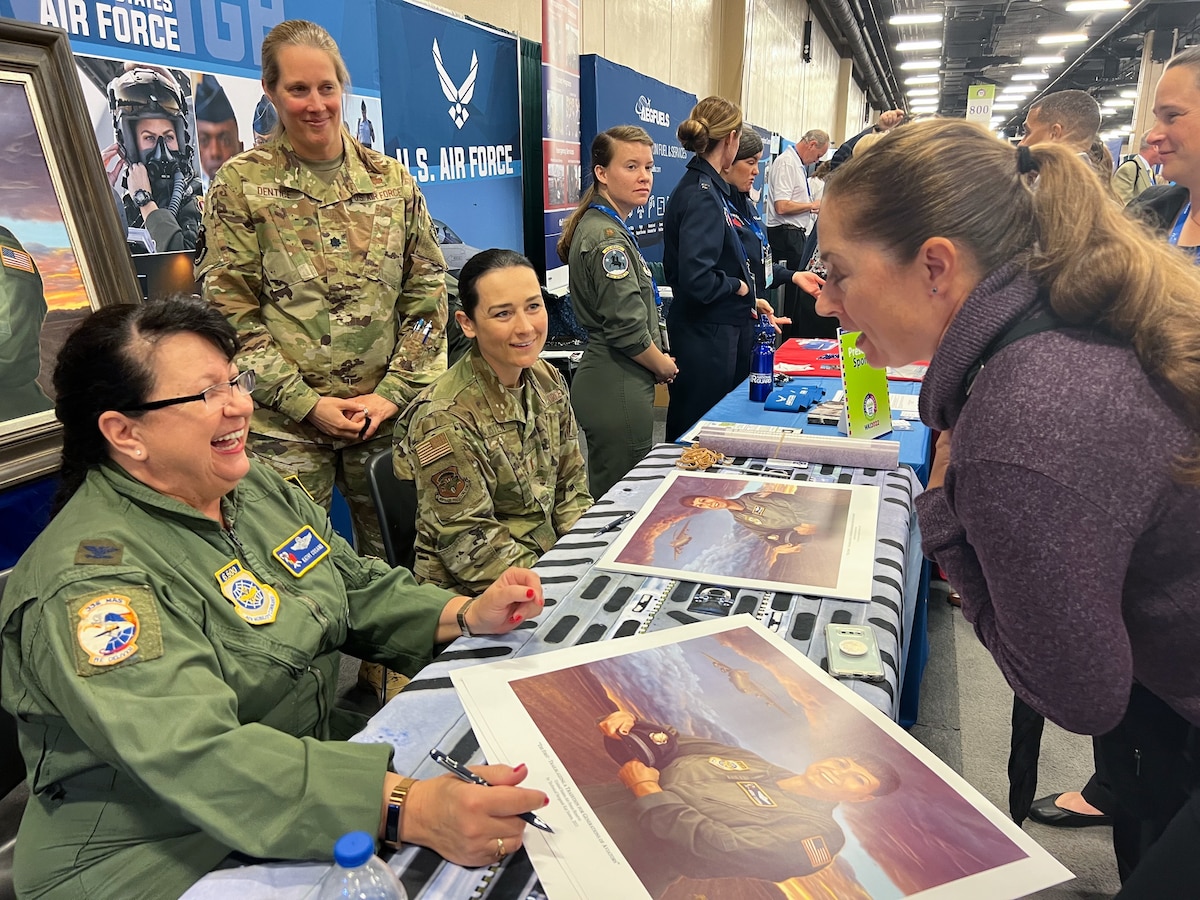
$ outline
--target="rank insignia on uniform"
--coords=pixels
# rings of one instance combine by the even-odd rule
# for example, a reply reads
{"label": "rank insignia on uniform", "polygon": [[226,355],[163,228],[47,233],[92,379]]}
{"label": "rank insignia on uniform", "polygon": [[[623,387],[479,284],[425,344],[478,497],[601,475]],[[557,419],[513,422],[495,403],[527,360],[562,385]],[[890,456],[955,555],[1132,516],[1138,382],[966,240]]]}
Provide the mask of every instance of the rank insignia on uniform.
{"label": "rank insignia on uniform", "polygon": [[602,249],[602,263],[606,276],[612,279],[624,278],[629,272],[629,258],[623,247],[616,244]]}
{"label": "rank insignia on uniform", "polygon": [[448,438],[443,434],[437,434],[416,445],[415,451],[418,461],[423,468],[453,452]]}
{"label": "rank insignia on uniform", "polygon": [[3,246],[0,250],[0,260],[4,267],[18,269],[32,274],[35,270],[32,258],[27,252],[13,248]]}
{"label": "rank insignia on uniform", "polygon": [[458,503],[469,486],[469,481],[460,474],[457,466],[449,466],[430,477],[436,491],[436,498],[439,502],[448,503]]}
{"label": "rank insignia on uniform", "polygon": [[330,547],[321,538],[310,525],[306,525],[273,551],[273,554],[294,577],[300,578],[312,568],[330,552]]}
{"label": "rank insignia on uniform", "polygon": [[749,766],[745,761],[729,759],[713,756],[708,759],[709,764],[721,770],[734,772],[737,771],[749,771]]}
{"label": "rank insignia on uniform", "polygon": [[737,784],[743,791],[754,805],[761,807],[774,808],[778,805],[766,792],[758,783],[751,781],[738,781]]}
{"label": "rank insignia on uniform", "polygon": [[283,477],[284,481],[294,485],[300,489],[309,499],[316,502],[313,496],[303,484],[298,475],[293,473]]}
{"label": "rank insignia on uniform", "polygon": [[74,565],[118,565],[122,562],[123,554],[123,545],[113,541],[102,539],[88,539],[80,542],[75,555]]}
{"label": "rank insignia on uniform", "polygon": [[242,568],[240,560],[234,560],[215,573],[222,595],[232,603],[238,615],[251,625],[269,624],[275,620],[279,605],[279,596],[273,588],[258,581],[252,573]]}
{"label": "rank insignia on uniform", "polygon": [[832,862],[832,857],[823,836],[818,836],[802,839],[801,844],[811,865],[814,869],[824,867]]}

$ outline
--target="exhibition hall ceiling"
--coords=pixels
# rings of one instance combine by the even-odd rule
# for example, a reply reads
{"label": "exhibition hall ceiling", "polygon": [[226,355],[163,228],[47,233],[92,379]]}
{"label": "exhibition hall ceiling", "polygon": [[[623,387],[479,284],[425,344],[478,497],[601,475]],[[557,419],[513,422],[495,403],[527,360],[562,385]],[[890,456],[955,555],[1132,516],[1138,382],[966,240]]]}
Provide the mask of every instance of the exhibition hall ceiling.
{"label": "exhibition hall ceiling", "polygon": [[[1154,58],[1165,59],[1174,48],[1200,44],[1200,3],[1174,0],[1012,0],[938,0],[812,0],[815,13],[844,40],[843,52],[853,55],[873,106],[898,105],[911,111],[962,117],[965,112],[968,86],[978,83],[997,85],[993,125],[1014,134],[1031,103],[1046,92],[1078,88],[1094,95],[1106,111],[1102,131],[1114,133],[1129,128],[1143,50],[1149,34]],[[857,21],[859,36],[846,36],[852,19]]]}

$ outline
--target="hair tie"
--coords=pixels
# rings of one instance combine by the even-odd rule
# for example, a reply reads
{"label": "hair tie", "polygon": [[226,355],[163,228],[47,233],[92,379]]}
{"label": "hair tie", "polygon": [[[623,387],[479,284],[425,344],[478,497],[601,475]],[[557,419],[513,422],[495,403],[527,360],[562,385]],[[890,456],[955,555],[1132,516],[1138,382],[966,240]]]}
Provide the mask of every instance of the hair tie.
{"label": "hair tie", "polygon": [[1038,166],[1028,146],[1019,146],[1017,149],[1017,168],[1018,174],[1022,175],[1038,171]]}

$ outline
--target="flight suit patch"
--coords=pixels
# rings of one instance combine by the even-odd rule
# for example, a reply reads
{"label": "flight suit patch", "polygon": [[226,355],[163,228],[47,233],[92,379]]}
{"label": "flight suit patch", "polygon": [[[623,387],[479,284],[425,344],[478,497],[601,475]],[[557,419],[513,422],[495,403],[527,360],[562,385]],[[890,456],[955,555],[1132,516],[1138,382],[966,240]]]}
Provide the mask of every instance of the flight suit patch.
{"label": "flight suit patch", "polygon": [[120,565],[123,558],[123,544],[108,540],[100,539],[87,539],[81,541],[77,549],[74,560],[74,565]]}
{"label": "flight suit patch", "polygon": [[330,547],[320,537],[311,525],[306,525],[273,551],[274,556],[290,574],[297,578],[301,577],[311,569],[330,552]]}
{"label": "flight suit patch", "polygon": [[811,865],[814,869],[824,867],[832,862],[832,856],[823,837],[818,835],[813,837],[802,839],[801,844]]}
{"label": "flight suit patch", "polygon": [[724,771],[749,771],[749,766],[745,761],[729,759],[713,756],[708,759],[709,764]]}
{"label": "flight suit patch", "polygon": [[207,242],[205,228],[203,223],[199,226],[193,257],[193,264],[199,266],[203,261],[207,253]]}
{"label": "flight suit patch", "polygon": [[161,625],[153,593],[145,587],[123,587],[110,592],[92,593],[66,601],[71,622],[75,630],[75,661],[77,674],[86,677],[161,657],[163,653]]}
{"label": "flight suit patch", "polygon": [[607,277],[614,280],[623,278],[629,273],[629,258],[623,247],[616,244],[602,249],[602,265]]}
{"label": "flight suit patch", "polygon": [[222,595],[232,603],[237,614],[251,625],[269,624],[276,619],[279,603],[278,593],[271,587],[263,584],[250,572],[244,569],[239,560],[235,559],[215,573]]}
{"label": "flight suit patch", "polygon": [[436,498],[439,502],[448,503],[459,503],[469,486],[469,481],[460,474],[457,466],[450,466],[432,475],[431,480],[436,492]]}
{"label": "flight suit patch", "polygon": [[416,445],[415,451],[418,461],[422,467],[429,465],[452,452],[452,448],[448,439],[444,434],[437,434]]}
{"label": "flight suit patch", "polygon": [[21,250],[9,247],[2,247],[0,250],[0,262],[7,268],[15,268],[33,274],[35,270],[32,258],[29,254]]}
{"label": "flight suit patch", "polygon": [[751,781],[738,781],[737,784],[743,791],[754,805],[766,808],[774,808],[778,805],[757,782]]}

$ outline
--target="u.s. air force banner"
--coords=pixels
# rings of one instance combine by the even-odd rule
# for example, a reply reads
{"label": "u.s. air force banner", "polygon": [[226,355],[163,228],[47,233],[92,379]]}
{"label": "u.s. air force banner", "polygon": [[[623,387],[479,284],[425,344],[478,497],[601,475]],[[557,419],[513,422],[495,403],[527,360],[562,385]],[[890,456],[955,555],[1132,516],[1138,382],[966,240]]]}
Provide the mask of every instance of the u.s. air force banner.
{"label": "u.s. air force banner", "polygon": [[400,0],[380,0],[377,6],[380,70],[386,153],[400,160],[416,178],[432,215],[449,269],[456,270],[477,250],[495,246],[523,250],[520,125],[517,42],[514,36]]}

